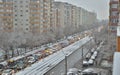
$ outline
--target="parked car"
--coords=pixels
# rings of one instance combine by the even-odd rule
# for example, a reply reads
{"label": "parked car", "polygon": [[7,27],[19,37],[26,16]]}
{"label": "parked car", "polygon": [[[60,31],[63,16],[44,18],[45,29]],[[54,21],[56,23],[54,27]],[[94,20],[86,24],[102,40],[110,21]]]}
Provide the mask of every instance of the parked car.
{"label": "parked car", "polygon": [[2,75],[12,75],[12,69],[6,69],[8,70],[4,70],[2,73]]}
{"label": "parked car", "polygon": [[94,69],[90,68],[86,69],[81,72],[81,75],[99,75]]}
{"label": "parked car", "polygon": [[72,68],[68,70],[67,75],[79,75],[81,72],[81,70],[79,70],[76,68]]}
{"label": "parked car", "polygon": [[2,73],[3,69],[0,69],[0,75],[2,75]]}
{"label": "parked car", "polygon": [[88,65],[94,65],[94,62],[91,58],[88,62]]}
{"label": "parked car", "polygon": [[29,56],[31,57],[28,57],[28,63],[31,64],[35,63],[36,61],[34,57],[33,56]]}
{"label": "parked car", "polygon": [[87,60],[83,60],[83,67],[87,67],[89,65]]}
{"label": "parked car", "polygon": [[0,64],[0,69],[4,69],[5,66],[2,64]]}
{"label": "parked car", "polygon": [[23,61],[19,61],[16,63],[17,69],[17,70],[21,70],[25,68],[26,66],[26,65]]}
{"label": "parked car", "polygon": [[87,59],[85,60],[89,60],[90,56],[91,58],[91,53],[88,53],[85,58]]}
{"label": "parked car", "polygon": [[94,55],[92,55],[91,58],[93,60],[95,60],[96,56]]}

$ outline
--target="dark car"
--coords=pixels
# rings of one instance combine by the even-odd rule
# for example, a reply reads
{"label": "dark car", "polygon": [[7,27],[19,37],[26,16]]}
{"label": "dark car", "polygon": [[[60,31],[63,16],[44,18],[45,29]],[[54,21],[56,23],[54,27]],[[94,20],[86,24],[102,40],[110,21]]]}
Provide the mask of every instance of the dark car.
{"label": "dark car", "polygon": [[0,69],[4,69],[4,65],[0,64]]}

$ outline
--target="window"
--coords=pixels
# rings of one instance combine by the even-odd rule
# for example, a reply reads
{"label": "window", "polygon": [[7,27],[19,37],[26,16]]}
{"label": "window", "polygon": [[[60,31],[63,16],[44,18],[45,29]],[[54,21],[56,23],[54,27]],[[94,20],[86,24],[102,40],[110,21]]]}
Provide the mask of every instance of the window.
{"label": "window", "polygon": [[28,12],[28,10],[25,11]]}
{"label": "window", "polygon": [[23,1],[20,1],[20,3],[23,3]]}
{"label": "window", "polygon": [[22,12],[23,12],[23,10],[19,10]]}
{"label": "window", "polygon": [[22,17],[24,15],[19,15]]}
{"label": "window", "polygon": [[14,20],[17,21],[17,19]]}
{"label": "window", "polygon": [[17,23],[14,24],[17,25]]}
{"label": "window", "polygon": [[25,6],[28,7],[28,5]]}
{"label": "window", "polygon": [[28,19],[25,20],[28,21]]}
{"label": "window", "polygon": [[13,7],[18,7],[16,5]]}
{"label": "window", "polygon": [[22,8],[24,6],[21,5],[20,7]]}
{"label": "window", "polygon": [[28,28],[25,29],[28,30]]}

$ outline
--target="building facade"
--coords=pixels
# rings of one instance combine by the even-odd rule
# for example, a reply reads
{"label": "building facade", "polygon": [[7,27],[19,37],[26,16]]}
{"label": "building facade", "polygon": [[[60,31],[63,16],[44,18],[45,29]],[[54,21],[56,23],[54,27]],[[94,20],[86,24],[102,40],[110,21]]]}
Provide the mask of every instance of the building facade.
{"label": "building facade", "polygon": [[[56,2],[53,0],[2,0],[0,3],[0,22],[1,22],[0,26],[0,30],[8,32],[22,32],[26,33],[28,32],[37,33],[54,32],[59,29],[60,31],[64,33],[69,31],[71,28],[71,32],[72,32],[77,29],[79,29],[81,25],[92,24],[95,20],[96,18],[95,13],[90,12],[80,7],[78,7],[74,5],[68,3],[62,2]],[[91,19],[92,17],[92,21]]]}
{"label": "building facade", "polygon": [[5,31],[9,32],[12,32],[13,30],[13,1],[11,0],[2,0],[4,1],[0,1],[0,22],[1,22],[0,26],[0,30],[4,32],[4,31],[7,32]]}
{"label": "building facade", "polygon": [[110,0],[110,5],[109,3],[110,7],[109,13],[110,11],[109,20],[109,31],[114,33],[115,32],[116,34],[118,22],[119,15],[118,12],[118,6],[119,0]]}
{"label": "building facade", "polygon": [[53,10],[53,0],[4,0],[0,2],[0,6],[1,14],[0,12],[2,24],[1,26],[4,26],[0,29],[2,29],[9,32],[15,31],[16,32],[26,32],[39,33],[46,32],[48,31],[49,33],[52,24],[53,18],[52,12]]}
{"label": "building facade", "polygon": [[59,18],[60,22],[56,20],[55,19],[56,22],[54,23],[58,24],[54,26],[58,26],[59,23],[59,26],[62,26],[60,27],[64,29],[62,29],[65,33],[67,31],[68,33],[69,29],[71,31],[79,30],[82,24],[83,25],[90,25],[94,23],[97,19],[97,17],[96,13],[88,11],[80,7],[78,7],[74,5],[68,3],[62,2],[54,2],[55,10],[57,10],[57,13],[60,13],[58,15],[54,15],[58,18]]}

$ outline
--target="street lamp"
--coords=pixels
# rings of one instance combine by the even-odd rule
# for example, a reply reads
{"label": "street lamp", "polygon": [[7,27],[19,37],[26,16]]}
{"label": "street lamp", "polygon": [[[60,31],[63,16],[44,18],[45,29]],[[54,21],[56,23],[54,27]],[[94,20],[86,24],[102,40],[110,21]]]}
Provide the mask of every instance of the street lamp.
{"label": "street lamp", "polygon": [[65,75],[67,75],[67,55],[65,55]]}
{"label": "street lamp", "polygon": [[65,51],[62,50],[63,55],[64,53],[65,59],[65,75],[67,75],[67,65],[68,67],[67,60],[67,54],[63,52]]}
{"label": "street lamp", "polygon": [[82,71],[83,69],[83,45],[82,47]]}

